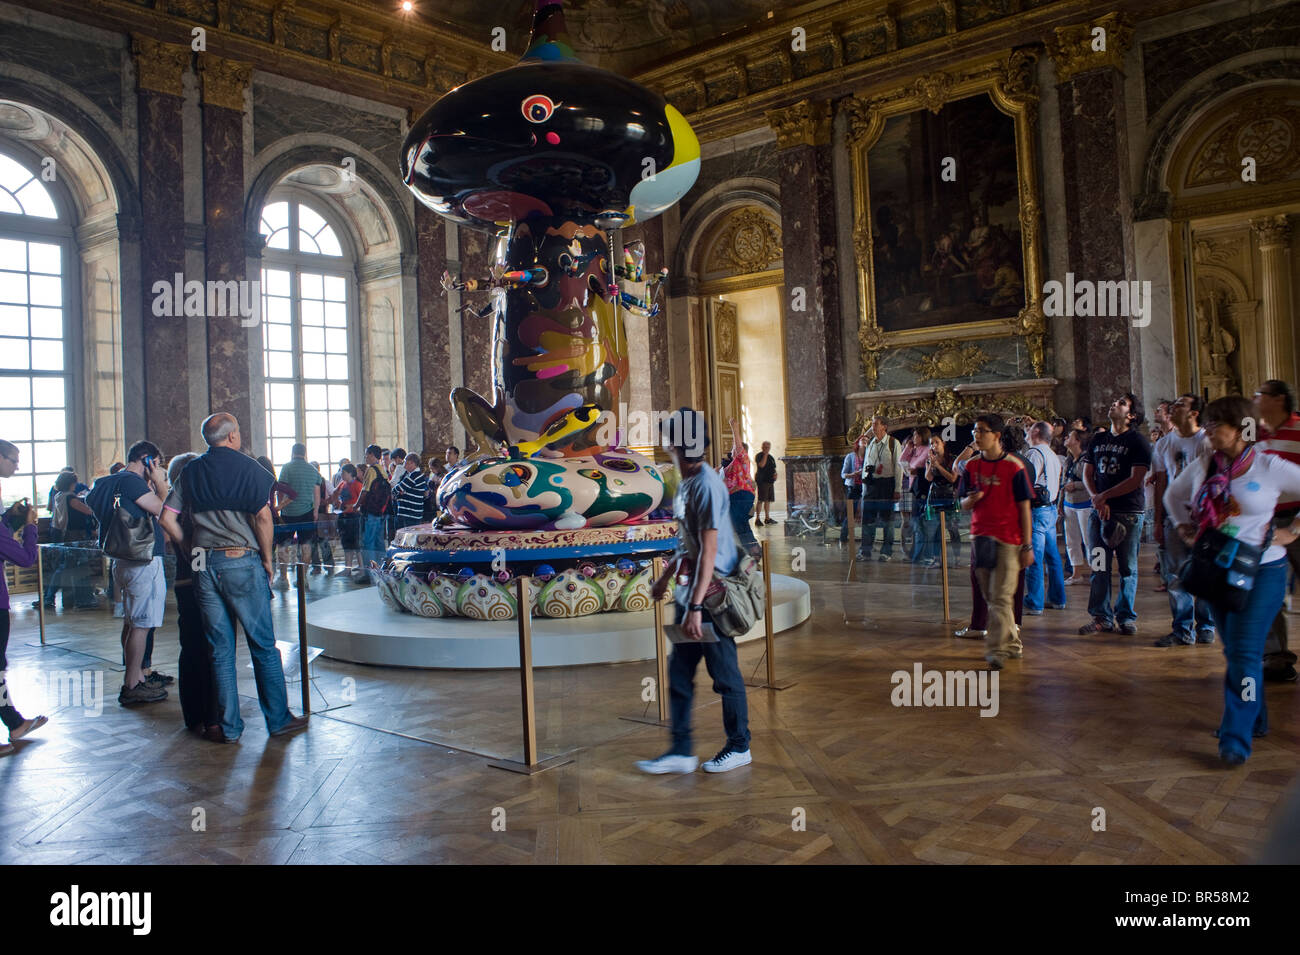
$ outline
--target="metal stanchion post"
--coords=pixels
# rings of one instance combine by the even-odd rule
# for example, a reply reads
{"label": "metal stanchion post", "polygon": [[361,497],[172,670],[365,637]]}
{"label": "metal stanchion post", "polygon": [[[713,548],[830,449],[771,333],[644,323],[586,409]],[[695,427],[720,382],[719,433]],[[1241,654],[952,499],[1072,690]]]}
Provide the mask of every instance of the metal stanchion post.
{"label": "metal stanchion post", "polygon": [[542,763],[537,759],[534,686],[531,634],[531,619],[529,589],[529,576],[521,573],[516,580],[516,592],[519,648],[524,757],[522,763],[511,760],[497,760],[489,762],[490,766],[526,775],[536,774],[572,761],[562,757]]}
{"label": "metal stanchion post", "polygon": [[939,511],[940,517],[940,533],[942,592],[945,623],[951,622],[950,603],[949,568],[947,550],[948,543],[946,529],[946,511],[942,509]]}
{"label": "metal stanchion post", "polygon": [[[658,715],[657,719],[642,715],[622,716],[624,720],[663,726],[669,725],[667,683],[667,658],[664,645],[663,601],[652,599],[653,621],[653,635],[655,643],[656,675],[655,691]],[[652,579],[657,581],[663,571],[663,560],[660,556],[652,559]]]}
{"label": "metal stanchion post", "polygon": [[771,581],[769,542],[764,540],[761,544],[762,552],[762,567],[765,597],[764,606],[766,681],[760,684],[751,683],[747,681],[747,685],[776,690],[783,690],[795,684],[791,682],[778,682],[775,677],[774,650],[774,628],[772,612],[773,597]]}
{"label": "metal stanchion post", "polygon": [[36,559],[38,580],[37,601],[39,623],[40,645],[46,646],[45,623],[45,614],[43,560],[43,547],[38,542]]}
{"label": "metal stanchion post", "polygon": [[310,716],[309,661],[307,635],[307,582],[306,565],[300,561],[296,563],[298,598],[298,628],[302,706],[303,716]]}

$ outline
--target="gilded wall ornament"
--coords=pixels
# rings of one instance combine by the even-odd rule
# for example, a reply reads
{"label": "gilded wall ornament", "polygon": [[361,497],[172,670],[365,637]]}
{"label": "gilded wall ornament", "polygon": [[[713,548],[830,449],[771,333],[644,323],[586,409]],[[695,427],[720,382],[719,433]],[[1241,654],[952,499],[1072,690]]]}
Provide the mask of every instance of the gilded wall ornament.
{"label": "gilded wall ornament", "polygon": [[1288,244],[1291,233],[1291,229],[1288,217],[1284,213],[1279,215],[1267,216],[1250,220],[1250,226],[1255,235],[1261,249]]}
{"label": "gilded wall ornament", "polygon": [[923,355],[912,366],[912,370],[918,374],[920,382],[938,379],[952,379],[969,377],[977,373],[990,361],[990,356],[980,346],[972,344],[961,346],[956,343],[947,343],[931,353]]}
{"label": "gilded wall ornament", "polygon": [[831,111],[829,101],[803,100],[789,107],[766,111],[765,116],[776,134],[778,149],[786,149],[800,145],[827,145],[830,141]]}
{"label": "gilded wall ornament", "polygon": [[767,215],[753,207],[744,207],[725,219],[705,261],[708,272],[732,272],[747,274],[764,271],[782,258],[781,235],[779,226]]}
{"label": "gilded wall ornament", "polygon": [[948,74],[941,71],[917,79],[913,85],[912,90],[920,106],[927,109],[931,112],[937,114],[948,100],[953,84],[953,78]]}
{"label": "gilded wall ornament", "polygon": [[975,394],[959,394],[951,388],[938,388],[932,394],[891,401],[881,401],[870,407],[869,414],[860,408],[855,419],[855,427],[860,422],[869,422],[871,416],[882,415],[894,426],[901,422],[934,427],[940,426],[949,418],[960,424],[968,424],[980,413],[992,412],[1008,416],[1029,416],[1039,420],[1049,420],[1056,415],[1050,402],[1016,392],[998,392]]}
{"label": "gilded wall ornament", "polygon": [[201,52],[199,56],[199,68],[202,81],[202,97],[205,104],[241,111],[244,109],[244,95],[251,82],[252,65]]}
{"label": "gilded wall ornament", "polygon": [[1132,41],[1133,21],[1127,14],[1112,13],[1093,21],[1057,28],[1048,42],[1049,51],[1056,65],[1059,82],[1067,82],[1084,73],[1106,68],[1122,71],[1125,55]]}
{"label": "gilded wall ornament", "polygon": [[1242,238],[1216,240],[1197,237],[1193,242],[1193,255],[1195,262],[1203,264],[1223,264],[1238,255],[1242,247]]}
{"label": "gilded wall ornament", "polygon": [[723,302],[718,309],[715,330],[715,338],[717,346],[717,359],[721,362],[735,364],[739,362],[738,348],[737,309],[732,303]]}
{"label": "gilded wall ornament", "polygon": [[135,57],[138,89],[180,96],[184,95],[183,74],[189,65],[191,54],[190,47],[176,44],[163,43],[147,36],[133,36],[132,41],[132,51]]}
{"label": "gilded wall ornament", "polygon": [[1243,159],[1248,156],[1254,160],[1256,182],[1286,179],[1300,169],[1300,102],[1293,101],[1294,94],[1253,96],[1239,100],[1232,111],[1206,139],[1190,162],[1184,180],[1184,188],[1220,184],[1235,184],[1241,181]]}

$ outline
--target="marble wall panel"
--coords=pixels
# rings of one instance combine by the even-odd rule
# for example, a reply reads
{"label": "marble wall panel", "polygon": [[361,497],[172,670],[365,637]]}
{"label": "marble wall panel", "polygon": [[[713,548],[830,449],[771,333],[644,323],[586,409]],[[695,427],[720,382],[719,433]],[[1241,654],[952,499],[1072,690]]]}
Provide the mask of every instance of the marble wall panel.
{"label": "marble wall panel", "polygon": [[403,132],[398,118],[368,112],[336,101],[325,105],[321,100],[262,83],[255,83],[253,87],[254,121],[254,141],[258,152],[281,138],[301,133],[322,133],[342,137],[364,147],[381,158],[390,158],[393,169],[397,168]]}
{"label": "marble wall panel", "polygon": [[448,301],[440,286],[440,276],[448,267],[446,251],[446,225],[443,219],[418,202],[415,208],[416,234],[418,262],[417,275],[419,366],[421,397],[421,431],[424,449],[434,451],[452,442],[451,413],[447,397],[452,389],[450,346],[448,323]]}
{"label": "marble wall panel", "polygon": [[57,34],[43,30],[36,26],[6,20],[0,30],[0,62],[23,66],[40,73],[54,75],[96,104],[116,123],[122,123],[124,113],[122,52],[120,47],[103,45],[88,36],[79,38],[62,33]]}
{"label": "marble wall panel", "polygon": [[[481,318],[467,311],[460,314],[463,372],[464,385],[491,402],[493,397],[491,358],[493,319],[491,315]],[[460,228],[459,234],[461,273],[467,277],[482,277],[488,274],[493,237],[483,230]],[[463,294],[463,301],[479,309],[490,301],[485,292]]]}
{"label": "marble wall panel", "polygon": [[[203,128],[206,277],[209,281],[248,280],[244,230],[244,127],[242,114],[238,111],[205,103],[202,109]],[[249,335],[239,316],[208,315],[207,322],[209,353],[209,397],[211,410],[233,413],[243,424],[251,421],[252,405],[249,393]]]}
{"label": "marble wall panel", "polygon": [[[184,186],[182,97],[142,89],[138,95],[142,219],[151,225],[141,232],[141,274],[145,302],[152,303],[154,282],[174,283],[176,274],[185,274],[186,256],[184,237]],[[151,307],[143,312],[146,434],[169,454],[189,446],[192,429],[188,367],[188,338],[198,319],[181,316],[155,316]]]}

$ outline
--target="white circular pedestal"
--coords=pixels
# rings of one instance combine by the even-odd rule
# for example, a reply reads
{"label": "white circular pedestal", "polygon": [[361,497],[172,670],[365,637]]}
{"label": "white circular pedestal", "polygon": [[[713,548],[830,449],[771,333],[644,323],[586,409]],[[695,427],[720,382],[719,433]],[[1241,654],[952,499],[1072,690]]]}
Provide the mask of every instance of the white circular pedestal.
{"label": "white circular pedestal", "polygon": [[[456,669],[518,668],[519,661],[517,620],[480,621],[463,618],[424,618],[385,607],[373,587],[312,602],[308,610],[307,636],[310,645],[321,647],[328,658],[357,663],[423,668]],[[611,612],[566,619],[532,618],[532,640],[534,667],[548,667],[641,661],[654,658],[652,610],[633,613]],[[809,584],[795,578],[773,574],[773,631],[780,632],[799,625],[811,615]],[[738,643],[761,638],[765,630],[761,619]]]}

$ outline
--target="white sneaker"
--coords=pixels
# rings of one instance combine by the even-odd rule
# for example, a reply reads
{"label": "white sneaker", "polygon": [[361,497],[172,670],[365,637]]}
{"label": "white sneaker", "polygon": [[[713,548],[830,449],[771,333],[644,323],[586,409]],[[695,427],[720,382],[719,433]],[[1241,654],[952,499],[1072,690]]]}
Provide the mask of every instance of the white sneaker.
{"label": "white sneaker", "polygon": [[675,773],[683,774],[694,772],[699,764],[698,757],[668,753],[652,760],[641,760],[636,763],[637,768],[643,772],[657,775]]}
{"label": "white sneaker", "polygon": [[274,589],[279,591],[286,592],[290,589],[289,581],[282,577],[277,579],[273,586]]}
{"label": "white sneaker", "polygon": [[120,602],[115,602],[112,616],[115,618],[124,618],[124,605]]}
{"label": "white sneaker", "polygon": [[720,752],[712,759],[703,764],[704,771],[711,773],[720,773],[729,771],[752,763],[752,756],[750,751],[739,752],[726,748]]}

